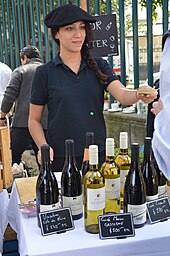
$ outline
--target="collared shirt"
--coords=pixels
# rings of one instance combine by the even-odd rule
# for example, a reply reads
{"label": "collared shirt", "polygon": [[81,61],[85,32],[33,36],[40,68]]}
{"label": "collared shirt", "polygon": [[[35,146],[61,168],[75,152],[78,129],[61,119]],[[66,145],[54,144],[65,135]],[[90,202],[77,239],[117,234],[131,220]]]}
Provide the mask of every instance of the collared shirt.
{"label": "collared shirt", "polygon": [[12,72],[11,68],[9,67],[5,64],[1,62],[0,63],[0,104],[1,104],[4,92],[7,85],[10,79]]}
{"label": "collared shirt", "polygon": [[58,54],[55,59],[37,68],[32,84],[31,97],[31,103],[37,105],[43,105],[47,104],[48,108],[48,142],[58,156],[65,156],[65,139],[74,139],[75,143],[75,150],[76,156],[82,156],[85,145],[85,135],[87,131],[92,131],[95,135],[95,143],[99,146],[99,150],[102,151],[105,149],[105,143],[106,133],[103,112],[104,92],[111,81],[118,79],[109,64],[101,58],[96,60],[102,72],[109,76],[109,82],[105,85],[101,84],[96,76],[95,71],[90,68],[84,59],[77,74],[72,71],[69,67],[64,64]]}

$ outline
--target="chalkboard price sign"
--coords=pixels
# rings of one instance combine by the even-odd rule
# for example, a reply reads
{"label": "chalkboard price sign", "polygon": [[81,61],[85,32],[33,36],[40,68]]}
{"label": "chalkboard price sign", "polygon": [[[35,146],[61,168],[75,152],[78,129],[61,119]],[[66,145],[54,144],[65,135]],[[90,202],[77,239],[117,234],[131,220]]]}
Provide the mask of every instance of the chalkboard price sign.
{"label": "chalkboard price sign", "polygon": [[74,229],[74,225],[72,217],[70,208],[63,208],[61,209],[60,209],[49,211],[39,213],[40,220],[41,230],[43,236],[52,234],[57,233],[62,233],[66,231]]}
{"label": "chalkboard price sign", "polygon": [[135,236],[134,226],[133,222],[132,215],[131,213],[121,213],[119,214],[114,214],[102,215],[98,216],[99,228],[99,233],[100,239],[119,238],[125,238],[131,236]]}
{"label": "chalkboard price sign", "polygon": [[102,57],[110,55],[114,55],[114,56],[118,55],[118,39],[116,21],[116,15],[114,14],[110,14],[108,15],[104,15],[96,16],[96,22],[91,24],[92,31],[94,32],[94,37],[92,41],[91,42],[92,49],[92,53],[94,57]]}
{"label": "chalkboard price sign", "polygon": [[170,204],[169,199],[168,197],[164,197],[156,200],[150,201],[152,202],[147,202],[147,209],[149,218],[151,223],[155,223],[161,221],[168,220],[166,219],[170,218]]}

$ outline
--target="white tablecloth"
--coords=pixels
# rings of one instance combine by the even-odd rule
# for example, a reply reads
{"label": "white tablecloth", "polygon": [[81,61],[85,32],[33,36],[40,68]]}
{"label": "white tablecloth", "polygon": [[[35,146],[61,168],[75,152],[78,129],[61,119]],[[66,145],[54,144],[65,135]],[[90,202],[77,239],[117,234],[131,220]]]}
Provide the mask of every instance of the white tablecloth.
{"label": "white tablecloth", "polygon": [[1,193],[0,191],[0,253],[2,252],[3,248],[3,235],[8,223],[7,213],[7,209],[9,201],[9,198],[7,190],[4,189]]}
{"label": "white tablecloth", "polygon": [[86,256],[90,255],[97,256],[164,256],[170,256],[170,219],[164,222],[153,224],[148,223],[144,227],[135,230],[136,235],[134,237],[130,237],[123,239],[114,239],[100,240],[98,235],[90,234],[84,231],[83,222],[83,217],[81,220],[75,221],[75,229],[61,234],[55,234],[43,237],[40,230],[37,225],[37,221],[36,217],[29,217],[31,218],[24,217],[18,208],[19,199],[16,188],[14,183],[8,210],[8,215],[10,224],[15,231],[16,231],[19,242],[19,250],[20,256]]}

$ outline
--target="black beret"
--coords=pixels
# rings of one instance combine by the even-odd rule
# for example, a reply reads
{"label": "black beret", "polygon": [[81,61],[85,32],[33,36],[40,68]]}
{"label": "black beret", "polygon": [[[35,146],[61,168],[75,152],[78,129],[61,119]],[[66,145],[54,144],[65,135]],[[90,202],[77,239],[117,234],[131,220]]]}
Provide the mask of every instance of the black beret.
{"label": "black beret", "polygon": [[85,11],[77,6],[73,4],[65,4],[67,5],[63,5],[53,10],[49,13],[46,16],[44,21],[45,25],[49,28],[57,28],[65,26],[73,23],[78,21],[82,21],[90,23],[92,23],[96,22],[96,19]]}

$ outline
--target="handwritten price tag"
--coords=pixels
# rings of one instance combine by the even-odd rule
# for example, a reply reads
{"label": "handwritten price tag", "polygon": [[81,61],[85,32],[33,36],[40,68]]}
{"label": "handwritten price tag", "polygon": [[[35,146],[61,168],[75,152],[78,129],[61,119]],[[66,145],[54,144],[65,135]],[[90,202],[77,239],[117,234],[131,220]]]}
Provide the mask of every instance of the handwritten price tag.
{"label": "handwritten price tag", "polygon": [[116,238],[125,238],[129,236],[133,236],[135,235],[134,226],[131,213],[124,213],[122,214],[111,214],[98,216],[99,226],[99,235],[101,239]]}
{"label": "handwritten price tag", "polygon": [[59,234],[60,233],[70,230],[74,229],[74,224],[73,222],[71,213],[70,208],[61,208],[63,209],[59,209],[50,211],[43,212],[39,214],[40,218],[41,231],[43,236],[52,234],[57,233]]}
{"label": "handwritten price tag", "polygon": [[166,219],[170,218],[170,204],[168,196],[163,198],[158,199],[147,203],[147,209],[149,218],[151,223],[155,223],[161,221],[168,220]]}

